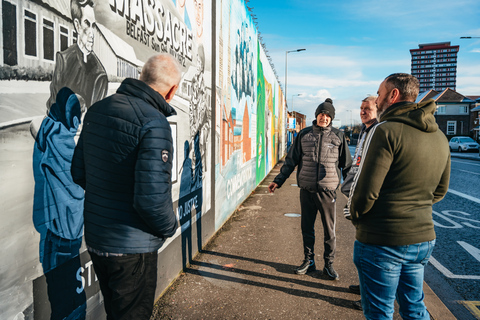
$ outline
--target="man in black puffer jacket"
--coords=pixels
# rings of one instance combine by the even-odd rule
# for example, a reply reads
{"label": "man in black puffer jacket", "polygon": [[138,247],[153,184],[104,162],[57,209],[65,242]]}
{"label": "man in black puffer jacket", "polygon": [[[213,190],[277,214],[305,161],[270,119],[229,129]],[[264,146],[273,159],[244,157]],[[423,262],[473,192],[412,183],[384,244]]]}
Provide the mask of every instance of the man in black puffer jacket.
{"label": "man in black puffer jacket", "polygon": [[84,214],[85,226],[85,239],[101,289],[108,319],[149,319],[153,309],[157,278],[157,254],[165,239],[172,236],[177,228],[177,221],[173,210],[171,192],[171,177],[173,146],[171,129],[166,117],[177,114],[169,104],[173,98],[181,78],[180,66],[169,54],[159,54],[149,59],[144,66],[139,80],[128,78],[124,80],[115,94],[96,103],[89,108],[84,119],[83,129],[74,153],[71,169],[73,180],[85,190]]}
{"label": "man in black puffer jacket", "polygon": [[300,188],[301,216],[301,226],[304,250],[304,262],[294,270],[296,274],[303,274],[316,270],[314,255],[315,232],[314,226],[318,210],[320,212],[324,233],[324,258],[325,266],[322,273],[326,278],[338,281],[339,277],[333,266],[336,244],[335,228],[336,218],[336,190],[340,183],[340,173],[345,177],[352,164],[352,160],[345,136],[342,132],[331,126],[335,115],[335,109],[330,98],[328,98],[317,107],[315,114],[316,120],[313,121],[313,125],[300,131],[286,157],[285,162],[279,173],[268,187],[270,192],[274,192],[276,188],[280,188],[297,166],[297,183]]}

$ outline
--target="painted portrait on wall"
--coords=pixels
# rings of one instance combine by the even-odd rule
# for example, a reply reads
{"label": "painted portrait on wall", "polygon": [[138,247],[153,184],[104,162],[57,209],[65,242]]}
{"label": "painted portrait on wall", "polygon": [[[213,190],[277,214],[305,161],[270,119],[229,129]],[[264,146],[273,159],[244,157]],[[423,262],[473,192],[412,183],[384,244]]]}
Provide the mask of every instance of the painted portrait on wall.
{"label": "painted portrait on wall", "polygon": [[[183,74],[179,90],[171,104],[177,111],[177,116],[170,118],[175,146],[174,162],[172,176],[172,197],[178,207],[181,190],[182,159],[192,158],[189,193],[197,196],[196,221],[211,208],[210,184],[212,179],[211,140],[211,17],[212,1],[190,0],[129,1],[125,0],[2,0],[3,35],[0,74],[0,136],[0,172],[3,209],[2,214],[5,224],[14,228],[17,232],[0,235],[7,243],[0,251],[2,277],[10,281],[0,283],[0,308],[4,316],[11,319],[21,315],[28,318],[35,314],[35,319],[65,318],[80,319],[96,312],[99,303],[85,303],[100,292],[83,239],[83,191],[72,181],[69,169],[74,148],[82,127],[83,115],[92,104],[115,92],[122,80],[127,77],[138,78],[145,61],[154,54],[166,52],[174,56],[181,65]],[[186,141],[189,146],[188,150],[183,148]],[[21,252],[12,257],[12,252]]]}

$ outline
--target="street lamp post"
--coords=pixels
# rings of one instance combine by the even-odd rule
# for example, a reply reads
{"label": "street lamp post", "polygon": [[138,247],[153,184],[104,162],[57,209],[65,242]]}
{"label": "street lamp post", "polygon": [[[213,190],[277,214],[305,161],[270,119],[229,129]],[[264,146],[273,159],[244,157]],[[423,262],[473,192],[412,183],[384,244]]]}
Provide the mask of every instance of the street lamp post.
{"label": "street lamp post", "polygon": [[288,109],[288,105],[287,98],[288,100],[287,89],[287,65],[288,67],[287,61],[288,57],[288,53],[295,52],[305,51],[307,49],[298,49],[294,50],[286,51],[285,58],[285,102],[287,106],[287,110]]}

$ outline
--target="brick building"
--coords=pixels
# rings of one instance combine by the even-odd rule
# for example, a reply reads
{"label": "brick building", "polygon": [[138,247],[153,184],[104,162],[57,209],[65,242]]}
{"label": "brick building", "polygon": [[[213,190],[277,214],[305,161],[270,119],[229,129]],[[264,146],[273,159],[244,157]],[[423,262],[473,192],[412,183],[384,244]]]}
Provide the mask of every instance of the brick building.
{"label": "brick building", "polygon": [[475,123],[474,114],[471,110],[475,108],[475,101],[449,88],[439,92],[431,89],[419,95],[416,102],[421,102],[429,99],[433,99],[437,106],[437,110],[435,113],[435,117],[440,129],[449,139],[453,136],[473,136],[473,132]]}

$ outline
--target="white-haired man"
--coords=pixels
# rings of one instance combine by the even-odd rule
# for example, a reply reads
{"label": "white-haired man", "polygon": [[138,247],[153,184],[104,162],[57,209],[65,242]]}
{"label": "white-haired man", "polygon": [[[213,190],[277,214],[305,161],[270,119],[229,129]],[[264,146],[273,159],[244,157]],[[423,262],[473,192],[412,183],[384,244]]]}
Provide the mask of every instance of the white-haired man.
{"label": "white-haired man", "polygon": [[129,78],[124,80],[115,94],[96,103],[89,108],[85,116],[83,129],[74,153],[71,169],[73,180],[85,190],[84,216],[85,220],[85,239],[101,289],[108,319],[150,319],[153,308],[157,277],[157,254],[164,241],[175,233],[178,224],[173,209],[171,193],[171,177],[173,145],[171,129],[166,117],[177,113],[169,104],[173,98],[181,78],[180,66],[170,54],[160,54],[150,58],[143,67],[140,80]]}

